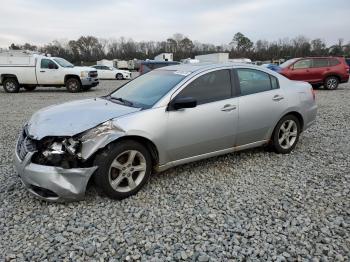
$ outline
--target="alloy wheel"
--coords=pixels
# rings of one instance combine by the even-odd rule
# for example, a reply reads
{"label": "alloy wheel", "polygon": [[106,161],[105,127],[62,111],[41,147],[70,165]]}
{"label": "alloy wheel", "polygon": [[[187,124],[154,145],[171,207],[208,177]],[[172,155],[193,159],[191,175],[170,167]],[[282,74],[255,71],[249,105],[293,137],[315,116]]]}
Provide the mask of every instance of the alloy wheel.
{"label": "alloy wheel", "polygon": [[338,83],[338,82],[335,78],[332,78],[328,79],[328,80],[326,84],[328,89],[332,89],[331,90],[336,88]]}
{"label": "alloy wheel", "polygon": [[298,130],[296,122],[293,120],[286,120],[281,126],[278,135],[278,141],[280,145],[283,149],[288,149],[292,147],[296,141],[297,139],[298,134]]}
{"label": "alloy wheel", "polygon": [[109,181],[111,186],[115,191],[120,192],[128,192],[134,190],[141,183],[143,179],[146,174],[146,159],[142,153],[136,150],[129,150],[123,152],[116,157],[113,161],[110,167],[109,172]]}
{"label": "alloy wheel", "polygon": [[7,82],[6,85],[6,89],[10,91],[11,92],[15,91],[16,89],[16,84],[13,82]]}

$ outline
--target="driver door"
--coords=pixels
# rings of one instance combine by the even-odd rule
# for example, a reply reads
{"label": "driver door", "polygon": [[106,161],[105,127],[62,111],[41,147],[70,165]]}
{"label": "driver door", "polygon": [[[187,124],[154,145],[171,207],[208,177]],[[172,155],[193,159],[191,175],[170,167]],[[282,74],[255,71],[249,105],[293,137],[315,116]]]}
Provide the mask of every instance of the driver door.
{"label": "driver door", "polygon": [[63,78],[61,73],[60,72],[58,65],[53,61],[51,59],[43,58],[40,62],[37,69],[37,78],[38,84],[43,85],[55,85],[62,84],[63,82]]}
{"label": "driver door", "polygon": [[234,97],[235,93],[231,83],[231,71],[227,69],[223,70],[218,70],[203,74],[195,79],[182,89],[176,96],[176,98],[183,97],[191,97],[197,100],[197,107],[168,111],[167,138],[167,149],[169,157],[173,161],[231,148],[234,146],[237,127],[238,115],[238,98]]}

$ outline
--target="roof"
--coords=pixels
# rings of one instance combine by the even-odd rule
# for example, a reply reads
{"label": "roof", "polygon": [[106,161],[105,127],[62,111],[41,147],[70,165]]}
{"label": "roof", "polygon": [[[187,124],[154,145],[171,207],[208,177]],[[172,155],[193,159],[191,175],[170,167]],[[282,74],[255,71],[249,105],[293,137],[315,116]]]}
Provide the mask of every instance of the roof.
{"label": "roof", "polygon": [[203,71],[212,69],[228,67],[241,66],[252,68],[261,69],[261,67],[259,66],[249,64],[245,63],[194,63],[192,64],[182,64],[169,66],[156,69],[154,70],[164,70],[181,71],[193,73],[194,72]]}

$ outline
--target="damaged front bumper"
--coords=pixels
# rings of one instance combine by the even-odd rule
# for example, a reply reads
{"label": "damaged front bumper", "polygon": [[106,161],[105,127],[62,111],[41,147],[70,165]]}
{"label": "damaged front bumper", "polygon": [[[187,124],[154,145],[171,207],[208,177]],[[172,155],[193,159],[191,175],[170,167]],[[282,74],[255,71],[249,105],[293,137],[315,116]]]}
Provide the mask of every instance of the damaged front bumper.
{"label": "damaged front bumper", "polygon": [[15,166],[20,177],[23,183],[27,188],[30,193],[39,198],[47,201],[58,202],[63,202],[80,200],[84,198],[87,184],[91,176],[97,168],[96,166],[87,168],[74,168],[66,169],[59,167],[41,165],[32,163],[31,160],[34,152],[28,152],[22,162],[16,150],[15,153]]}

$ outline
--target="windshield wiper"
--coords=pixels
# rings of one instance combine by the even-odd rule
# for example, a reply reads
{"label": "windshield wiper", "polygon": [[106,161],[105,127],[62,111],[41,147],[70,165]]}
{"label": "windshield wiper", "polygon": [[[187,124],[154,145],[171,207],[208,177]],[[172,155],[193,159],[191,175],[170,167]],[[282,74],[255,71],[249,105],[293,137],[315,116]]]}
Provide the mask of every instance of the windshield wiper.
{"label": "windshield wiper", "polygon": [[106,98],[109,100],[116,100],[120,102],[125,105],[132,106],[133,106],[133,102],[130,101],[122,98],[121,97],[117,97],[107,96]]}

